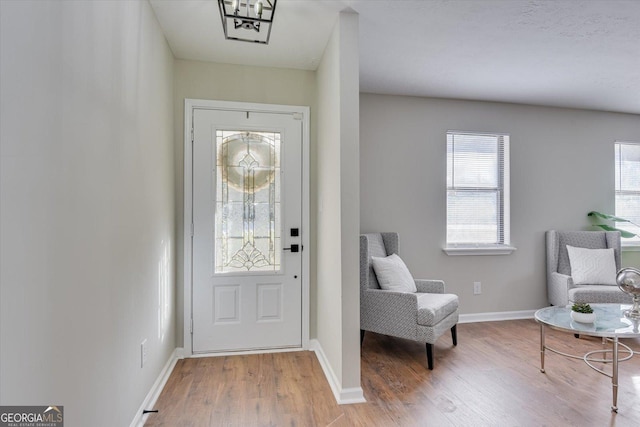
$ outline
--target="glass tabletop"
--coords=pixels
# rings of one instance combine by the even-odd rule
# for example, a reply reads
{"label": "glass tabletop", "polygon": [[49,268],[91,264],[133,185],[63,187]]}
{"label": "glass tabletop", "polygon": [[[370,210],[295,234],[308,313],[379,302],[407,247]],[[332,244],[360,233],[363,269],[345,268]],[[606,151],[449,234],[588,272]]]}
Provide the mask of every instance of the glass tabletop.
{"label": "glass tabletop", "polygon": [[596,314],[596,320],[592,323],[580,323],[573,320],[570,316],[570,306],[563,307],[555,306],[546,307],[536,311],[534,316],[536,321],[557,329],[563,330],[577,334],[605,337],[636,337],[640,336],[640,321],[633,320],[629,319],[624,316],[624,311],[631,308],[631,305],[619,304],[590,304]]}

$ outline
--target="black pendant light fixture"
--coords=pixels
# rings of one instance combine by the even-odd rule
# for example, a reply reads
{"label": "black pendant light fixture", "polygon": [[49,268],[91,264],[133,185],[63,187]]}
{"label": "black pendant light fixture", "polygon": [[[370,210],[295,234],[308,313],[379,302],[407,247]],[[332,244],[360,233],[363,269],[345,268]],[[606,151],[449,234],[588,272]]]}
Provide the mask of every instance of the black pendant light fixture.
{"label": "black pendant light fixture", "polygon": [[219,7],[225,36],[226,39],[262,44],[268,44],[270,36],[272,24],[275,12],[277,0],[218,0]]}

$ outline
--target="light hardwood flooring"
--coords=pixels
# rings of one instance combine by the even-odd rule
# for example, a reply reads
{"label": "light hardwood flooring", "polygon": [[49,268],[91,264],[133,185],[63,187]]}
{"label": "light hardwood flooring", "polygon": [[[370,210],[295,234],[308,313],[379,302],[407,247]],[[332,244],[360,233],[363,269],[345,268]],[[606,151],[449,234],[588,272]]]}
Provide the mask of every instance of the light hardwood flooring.
{"label": "light hardwood flooring", "polygon": [[[612,393],[611,380],[589,368],[583,361],[570,359],[547,352],[544,374],[540,372],[539,325],[532,320],[458,324],[458,347],[453,347],[448,333],[435,344],[435,370],[427,370],[424,344],[368,333],[362,348],[361,381],[367,403],[350,405],[337,405],[314,353],[302,352],[186,359],[179,361],[155,406],[159,413],[150,415],[145,426],[428,426],[640,426],[640,354],[620,364],[619,413],[610,412]],[[603,347],[600,338],[579,338],[547,328],[547,344],[561,351],[576,354]],[[624,339],[624,343],[640,353],[640,339]]]}

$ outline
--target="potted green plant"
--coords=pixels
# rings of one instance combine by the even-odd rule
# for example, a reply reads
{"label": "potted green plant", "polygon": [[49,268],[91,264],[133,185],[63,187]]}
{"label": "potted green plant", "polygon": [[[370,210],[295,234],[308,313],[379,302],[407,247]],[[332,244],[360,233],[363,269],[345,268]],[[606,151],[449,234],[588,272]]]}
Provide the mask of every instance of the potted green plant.
{"label": "potted green plant", "polygon": [[[640,227],[638,224],[636,224],[629,220],[619,217],[612,215],[602,213],[595,211],[591,211],[586,215],[590,217],[608,221],[628,223],[637,227]],[[602,229],[606,231],[618,231],[621,233],[621,237],[626,238],[632,238],[637,236],[637,234],[629,231],[605,224],[598,223],[593,225]]]}
{"label": "potted green plant", "polygon": [[571,308],[571,318],[575,321],[581,323],[592,323],[596,320],[596,315],[593,310],[591,306],[587,303],[574,303]]}

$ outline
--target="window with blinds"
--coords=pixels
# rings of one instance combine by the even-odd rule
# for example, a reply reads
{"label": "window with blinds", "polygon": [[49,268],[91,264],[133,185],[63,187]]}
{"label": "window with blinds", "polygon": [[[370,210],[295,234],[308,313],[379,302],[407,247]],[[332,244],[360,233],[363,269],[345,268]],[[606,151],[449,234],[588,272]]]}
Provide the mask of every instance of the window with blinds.
{"label": "window with blinds", "polygon": [[463,246],[480,247],[510,246],[509,201],[509,135],[501,134],[457,132],[449,131],[447,137],[447,247]]}
{"label": "window with blinds", "polygon": [[[633,223],[621,222],[616,223],[616,227],[636,234],[640,234],[640,227],[635,224],[640,224],[640,143],[622,142],[615,142],[615,215],[631,221]],[[621,240],[624,246],[635,246],[640,245],[640,237],[633,237],[635,238]]]}

